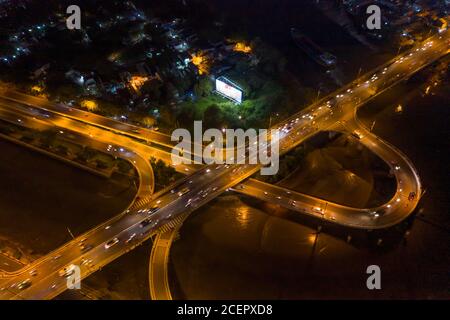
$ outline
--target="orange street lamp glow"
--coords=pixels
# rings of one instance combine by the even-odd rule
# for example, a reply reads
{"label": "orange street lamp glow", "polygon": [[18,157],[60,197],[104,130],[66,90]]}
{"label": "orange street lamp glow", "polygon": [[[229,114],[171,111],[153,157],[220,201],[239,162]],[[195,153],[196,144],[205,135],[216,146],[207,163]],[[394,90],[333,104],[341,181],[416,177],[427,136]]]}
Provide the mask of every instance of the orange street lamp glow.
{"label": "orange street lamp glow", "polygon": [[81,106],[87,109],[92,112],[98,109],[98,106],[96,102],[91,100],[84,100],[81,102]]}
{"label": "orange street lamp glow", "polygon": [[148,77],[142,76],[132,76],[130,80],[130,84],[132,88],[136,91],[138,91],[148,79]]}
{"label": "orange street lamp glow", "polygon": [[35,92],[40,93],[43,91],[43,88],[38,85],[34,85],[31,87],[31,91]]}
{"label": "orange street lamp glow", "polygon": [[233,51],[246,53],[246,54],[251,52],[251,47],[247,45],[243,42],[237,42],[234,47],[233,50]]}
{"label": "orange street lamp glow", "polygon": [[200,52],[196,54],[192,54],[191,62],[196,66],[200,75],[204,74],[208,74],[209,68],[209,63],[203,53]]}

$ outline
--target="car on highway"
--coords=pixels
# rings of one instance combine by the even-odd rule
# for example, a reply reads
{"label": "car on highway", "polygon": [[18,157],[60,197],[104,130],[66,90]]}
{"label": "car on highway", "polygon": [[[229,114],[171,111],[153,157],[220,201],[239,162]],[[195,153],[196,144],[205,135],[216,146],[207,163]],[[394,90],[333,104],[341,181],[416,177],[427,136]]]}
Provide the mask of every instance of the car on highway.
{"label": "car on highway", "polygon": [[92,267],[93,265],[93,261],[92,259],[82,258],[81,260],[81,264],[85,266]]}
{"label": "car on highway", "polygon": [[371,215],[375,218],[377,218],[385,214],[385,210],[384,209],[381,209],[373,211],[372,210]]}
{"label": "car on highway", "polygon": [[23,290],[31,286],[32,283],[30,279],[27,279],[23,281],[18,284],[17,287],[19,290]]}
{"label": "car on highway", "polygon": [[130,236],[125,242],[128,243],[132,241],[136,236],[136,233],[134,233],[131,235]]}
{"label": "car on highway", "polygon": [[359,140],[363,138],[363,136],[359,131],[355,130],[356,131],[352,132],[352,136]]}
{"label": "car on highway", "polygon": [[177,193],[179,197],[180,197],[189,192],[191,190],[187,187],[184,188]]}
{"label": "car on highway", "polygon": [[151,224],[153,227],[156,223],[156,221],[151,221],[153,220],[146,218],[148,219],[146,219],[142,221],[141,222],[139,226],[142,228],[149,226]]}
{"label": "car on highway", "polygon": [[289,133],[292,129],[294,127],[286,125],[282,128],[282,131],[285,133]]}
{"label": "car on highway", "polygon": [[84,244],[84,242],[81,246],[80,244],[80,248],[82,252],[86,252],[91,250],[93,247],[93,246],[89,244]]}
{"label": "car on highway", "polygon": [[151,214],[155,213],[159,210],[159,206],[158,205],[154,205],[149,211],[148,213]]}
{"label": "car on highway", "polygon": [[116,237],[110,240],[106,243],[105,244],[105,249],[109,249],[110,248],[118,243],[119,243],[119,239]]}
{"label": "car on highway", "polygon": [[68,277],[72,275],[75,271],[75,265],[72,264],[68,266],[63,268],[64,269],[59,270],[58,275],[62,277]]}
{"label": "car on highway", "polygon": [[319,207],[313,207],[313,211],[317,212],[321,214],[323,214],[323,209]]}
{"label": "car on highway", "polygon": [[139,225],[142,229],[143,228],[147,226],[151,223],[151,220],[150,219],[146,219],[142,221],[141,221]]}

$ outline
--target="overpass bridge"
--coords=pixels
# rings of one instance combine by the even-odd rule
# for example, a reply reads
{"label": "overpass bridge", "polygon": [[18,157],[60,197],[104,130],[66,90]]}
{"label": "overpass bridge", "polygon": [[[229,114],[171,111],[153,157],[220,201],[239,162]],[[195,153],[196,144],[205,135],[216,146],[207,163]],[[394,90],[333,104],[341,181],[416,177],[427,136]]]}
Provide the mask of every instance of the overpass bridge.
{"label": "overpass bridge", "polygon": [[[215,198],[223,192],[248,178],[260,169],[259,165],[238,165],[204,166],[190,175],[188,179],[173,187],[174,192],[166,191],[148,201],[143,208],[132,206],[130,210],[98,226],[17,272],[0,281],[0,286],[4,288],[0,293],[1,299],[50,299],[67,289],[66,279],[58,275],[58,271],[71,264],[81,265],[81,277],[84,278],[146,240],[161,228],[174,219],[185,216]],[[447,54],[449,50],[449,35],[447,31],[430,38],[380,67],[368,73],[341,89],[289,118],[276,126],[276,128],[291,128],[280,137],[280,153],[284,154],[318,132],[332,128],[340,121],[349,121],[359,107],[384,91]],[[367,216],[356,216],[351,223],[353,227],[383,227],[383,224],[391,224],[397,214],[389,214],[401,206],[395,199],[394,203],[389,202],[384,209],[388,212],[375,223],[369,221]],[[150,217],[156,224],[144,232],[139,225],[145,217],[139,214],[138,210],[149,208],[158,204],[160,209]],[[421,190],[421,185],[415,170],[406,170],[412,185],[404,185],[401,192],[417,191],[418,196]],[[31,269],[38,271],[31,286],[22,290],[18,289],[17,284],[29,278]],[[84,237],[94,248],[87,253],[81,254],[77,244]],[[302,117],[312,113],[316,114],[314,123],[301,121]],[[112,237],[121,240],[113,247],[107,248],[105,245]],[[94,266],[84,266],[81,262],[81,258],[94,260]],[[336,214],[334,222],[339,223],[345,222],[345,215]],[[410,214],[414,208],[412,204],[408,209],[401,211],[404,218]],[[176,191],[187,188],[187,192],[179,196]],[[140,234],[129,242],[124,241],[134,234]],[[386,144],[380,142],[380,147]]]}

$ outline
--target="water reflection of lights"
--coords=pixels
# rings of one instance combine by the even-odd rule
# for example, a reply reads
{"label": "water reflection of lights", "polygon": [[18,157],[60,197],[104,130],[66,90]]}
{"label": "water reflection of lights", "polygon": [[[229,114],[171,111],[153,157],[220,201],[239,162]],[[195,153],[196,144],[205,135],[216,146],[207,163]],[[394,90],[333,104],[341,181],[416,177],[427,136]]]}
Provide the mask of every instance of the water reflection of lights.
{"label": "water reflection of lights", "polygon": [[249,216],[250,209],[248,206],[242,205],[237,208],[237,212],[236,219],[238,223],[242,228],[246,228],[250,223],[250,214]]}

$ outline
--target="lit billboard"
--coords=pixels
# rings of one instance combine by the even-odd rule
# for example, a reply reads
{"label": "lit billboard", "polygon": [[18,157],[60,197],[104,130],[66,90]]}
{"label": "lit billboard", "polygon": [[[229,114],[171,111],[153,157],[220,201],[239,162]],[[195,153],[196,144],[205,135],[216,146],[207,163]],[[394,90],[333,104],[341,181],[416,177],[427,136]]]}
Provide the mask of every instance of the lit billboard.
{"label": "lit billboard", "polygon": [[221,78],[217,78],[215,82],[216,86],[216,91],[226,97],[238,103],[242,103],[242,91],[238,87],[234,85],[229,81],[228,82],[226,78],[220,77]]}

